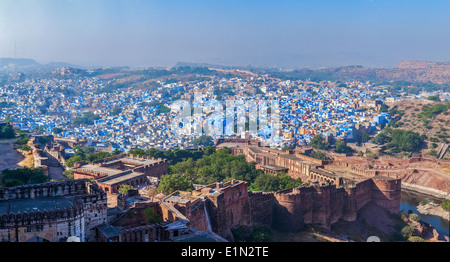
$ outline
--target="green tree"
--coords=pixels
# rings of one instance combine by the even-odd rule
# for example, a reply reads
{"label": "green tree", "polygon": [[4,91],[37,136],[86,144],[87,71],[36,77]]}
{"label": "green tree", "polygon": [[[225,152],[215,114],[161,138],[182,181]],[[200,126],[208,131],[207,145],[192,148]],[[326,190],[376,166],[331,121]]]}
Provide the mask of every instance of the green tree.
{"label": "green tree", "polygon": [[254,183],[255,187],[261,191],[265,192],[278,191],[280,187],[279,181],[276,176],[269,174],[265,173],[260,175],[256,178]]}
{"label": "green tree", "polygon": [[187,190],[191,190],[192,188],[192,180],[189,179],[181,175],[177,174],[170,174],[168,175],[162,176],[161,179],[160,183],[158,187],[158,192],[161,192],[167,195],[178,190],[186,191]]}
{"label": "green tree", "polygon": [[21,148],[21,150],[25,151],[29,151],[32,149],[27,145],[23,145]]}
{"label": "green tree", "polygon": [[28,135],[27,135],[23,137],[15,142],[17,143],[15,144],[22,145],[26,145],[28,143],[29,139]]}
{"label": "green tree", "polygon": [[372,142],[376,144],[382,145],[387,143],[391,141],[393,139],[390,136],[390,135],[387,130],[389,129],[385,129],[376,136],[372,139]]}
{"label": "green tree", "polygon": [[317,149],[321,149],[326,150],[330,149],[330,144],[327,142],[325,140],[321,134],[316,134],[318,135],[313,136],[310,141],[308,145],[309,145]]}
{"label": "green tree", "polygon": [[21,168],[19,168],[12,170],[7,169],[2,171],[3,175],[3,180],[5,184],[9,184],[7,182],[12,180],[14,184],[18,181],[23,184],[35,184],[47,182],[49,179],[45,174],[42,168],[34,169],[32,169],[25,167]]}
{"label": "green tree", "polygon": [[408,238],[408,242],[426,242],[426,240],[418,236],[412,236]]}
{"label": "green tree", "polygon": [[69,167],[73,167],[73,165],[77,162],[83,161],[83,159],[81,155],[75,155],[71,157],[66,161],[66,165]]}
{"label": "green tree", "polygon": [[408,225],[404,227],[403,227],[401,231],[402,236],[406,239],[407,239],[412,236],[412,233],[413,235],[415,229],[414,226]]}
{"label": "green tree", "polygon": [[384,103],[383,102],[380,106],[380,112],[388,112],[389,108],[389,106],[388,106]]}
{"label": "green tree", "polygon": [[351,153],[355,151],[344,142],[342,141],[336,141],[335,146],[335,152],[340,153]]}
{"label": "green tree", "polygon": [[327,155],[325,153],[318,151],[314,150],[313,149],[309,155],[311,157],[321,160],[325,160],[327,159]]}
{"label": "green tree", "polygon": [[427,98],[428,100],[440,102],[440,100],[439,96],[435,95],[433,96],[428,96]]}
{"label": "green tree", "polygon": [[146,207],[148,208],[144,209],[144,215],[147,222],[147,224],[151,225],[154,224],[161,222],[162,220],[161,216],[151,207]]}
{"label": "green tree", "polygon": [[115,148],[112,152],[112,155],[118,155],[122,153],[122,152],[119,148]]}
{"label": "green tree", "polygon": [[198,147],[199,146],[205,146],[203,147],[213,146],[214,144],[214,140],[211,136],[203,135],[199,137],[195,139],[194,138],[193,144],[194,142],[194,146]]}
{"label": "green tree", "polygon": [[52,129],[52,131],[54,134],[58,134],[62,132],[64,130],[62,128],[56,127]]}
{"label": "green tree", "polygon": [[272,233],[270,229],[270,228],[259,226],[255,226],[257,227],[254,227],[248,241],[251,242],[272,242],[273,240]]}
{"label": "green tree", "polygon": [[120,186],[118,190],[118,193],[121,194],[125,195],[129,192],[127,191],[133,189],[133,186],[125,184],[123,184],[121,185]]}
{"label": "green tree", "polygon": [[14,138],[15,136],[15,132],[13,128],[10,124],[5,124],[0,130],[0,138]]}
{"label": "green tree", "polygon": [[441,205],[440,206],[445,210],[450,212],[450,200],[448,199],[444,199],[441,203]]}
{"label": "green tree", "polygon": [[63,171],[63,175],[65,176],[69,179],[73,179],[74,177],[74,171],[71,169],[67,169]]}
{"label": "green tree", "polygon": [[211,146],[207,146],[204,151],[206,156],[212,155],[215,151],[215,149]]}
{"label": "green tree", "polygon": [[86,125],[93,125],[95,120],[99,120],[100,118],[100,116],[99,116],[94,113],[89,111],[90,112],[85,112],[81,117],[79,116],[74,119],[72,123],[74,125],[79,125],[83,124]]}
{"label": "green tree", "polygon": [[111,115],[114,116],[118,115],[122,112],[122,108],[118,107],[113,107],[111,111]]}

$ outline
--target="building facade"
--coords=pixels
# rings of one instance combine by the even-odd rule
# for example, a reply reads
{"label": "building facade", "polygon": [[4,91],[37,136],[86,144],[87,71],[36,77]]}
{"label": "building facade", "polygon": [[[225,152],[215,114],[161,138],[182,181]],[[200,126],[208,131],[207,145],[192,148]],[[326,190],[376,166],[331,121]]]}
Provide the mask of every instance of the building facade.
{"label": "building facade", "polygon": [[86,179],[80,179],[61,182],[51,182],[39,184],[19,186],[0,189],[0,241],[5,242],[64,242],[70,237],[75,237],[79,239],[83,242],[88,241],[95,241],[95,227],[106,222],[107,200],[106,195],[103,190],[94,183]]}

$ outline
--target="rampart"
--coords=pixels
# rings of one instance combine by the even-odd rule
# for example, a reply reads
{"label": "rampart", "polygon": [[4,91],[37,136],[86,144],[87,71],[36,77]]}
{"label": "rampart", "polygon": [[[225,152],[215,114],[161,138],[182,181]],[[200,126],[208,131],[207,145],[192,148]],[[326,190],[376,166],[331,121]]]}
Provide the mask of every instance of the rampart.
{"label": "rampart", "polygon": [[59,182],[51,182],[39,184],[11,187],[0,189],[0,237],[2,241],[17,242],[22,242],[27,241],[31,238],[38,237],[47,241],[63,241],[70,236],[77,236],[84,241],[93,240],[95,236],[94,227],[102,223],[106,222],[106,195],[96,184],[84,179]]}
{"label": "rampart", "polygon": [[338,187],[332,184],[321,184],[315,183],[311,186],[305,187],[298,187],[276,192],[248,192],[248,198],[252,225],[260,225],[273,227],[283,231],[301,231],[305,224],[317,224],[325,228],[329,229],[331,225],[341,219],[348,221],[354,221],[357,217],[357,212],[366,205],[371,202],[385,209],[390,212],[395,213],[399,211],[400,204],[401,180],[387,177],[375,177],[358,183],[352,187],[348,188]]}

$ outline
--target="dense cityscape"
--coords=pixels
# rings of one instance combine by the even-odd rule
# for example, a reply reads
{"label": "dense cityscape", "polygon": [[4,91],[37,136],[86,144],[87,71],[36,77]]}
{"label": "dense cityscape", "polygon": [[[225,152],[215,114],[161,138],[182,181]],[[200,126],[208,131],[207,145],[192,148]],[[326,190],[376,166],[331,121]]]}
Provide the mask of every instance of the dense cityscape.
{"label": "dense cityscape", "polygon": [[[223,79],[216,77],[203,81],[179,81],[167,84],[161,81],[156,88],[148,90],[120,90],[110,93],[97,92],[109,82],[95,77],[72,77],[68,79],[48,78],[28,79],[22,82],[4,85],[0,90],[3,103],[9,105],[1,111],[2,119],[11,119],[19,129],[38,132],[40,134],[51,134],[74,139],[88,138],[94,143],[110,144],[124,152],[134,148],[181,149],[192,148],[194,138],[207,133],[216,139],[222,137],[246,137],[267,139],[275,131],[269,124],[262,125],[263,116],[257,126],[243,124],[248,121],[249,112],[245,105],[250,101],[268,101],[262,108],[270,108],[271,102],[276,101],[279,117],[279,131],[275,137],[271,137],[271,147],[280,149],[286,146],[307,144],[313,135],[319,134],[353,140],[355,133],[363,128],[371,132],[376,132],[380,126],[389,122],[389,114],[378,110],[381,103],[388,94],[380,88],[372,88],[371,84],[354,81],[347,83],[280,80],[263,76],[248,76]],[[230,118],[224,114],[215,114],[204,119],[214,109],[232,102],[234,106],[233,125],[239,123],[239,128],[206,133],[198,132],[185,132],[177,135],[171,127],[172,121],[180,112],[179,104],[183,101],[194,108],[203,108],[200,123],[205,126],[212,126],[210,122],[221,123]],[[229,90],[233,95],[221,95],[221,90]],[[202,94],[200,100],[196,101],[195,94]],[[389,97],[388,100],[404,99],[400,97]],[[159,108],[172,109],[163,112]],[[168,99],[167,94],[172,94]]]}
{"label": "dense cityscape", "polygon": [[[146,243],[126,250],[125,255],[145,254],[147,259],[159,254],[164,259],[246,257],[278,259],[281,253],[301,258],[311,251],[303,243],[347,242],[426,242],[436,246],[450,242],[450,69],[447,27],[449,4],[441,1],[400,3],[382,0],[353,3],[329,1],[282,1],[280,5],[267,1],[134,1],[130,4],[120,1],[58,1],[4,0],[0,6],[0,194],[0,243],[45,242],[84,242],[100,254],[119,254],[116,243]],[[346,252],[340,247],[336,251],[320,246],[313,257],[323,259],[322,253],[330,253],[333,260]],[[109,251],[97,250],[93,242],[105,244]],[[355,253],[345,253],[349,257],[363,258]],[[88,253],[76,251],[88,259]]]}

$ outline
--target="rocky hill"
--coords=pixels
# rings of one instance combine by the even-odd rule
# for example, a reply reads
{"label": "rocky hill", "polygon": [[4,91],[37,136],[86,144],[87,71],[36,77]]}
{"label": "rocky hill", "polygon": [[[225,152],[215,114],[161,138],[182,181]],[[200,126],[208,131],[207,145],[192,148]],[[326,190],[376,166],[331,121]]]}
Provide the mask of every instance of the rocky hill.
{"label": "rocky hill", "polygon": [[301,69],[283,72],[277,71],[270,72],[272,76],[287,79],[300,79],[327,80],[334,81],[341,80],[380,81],[397,81],[420,82],[430,82],[438,84],[450,83],[450,62],[430,62],[409,61],[399,63],[395,68],[365,68],[361,66],[350,66],[335,68],[327,68],[315,70],[307,69]]}
{"label": "rocky hill", "polygon": [[377,70],[377,77],[385,80],[394,81],[429,82],[441,84],[450,82],[450,62],[442,63],[444,62],[423,62],[417,61],[411,62],[402,62],[398,64],[395,68],[391,69],[381,69]]}

